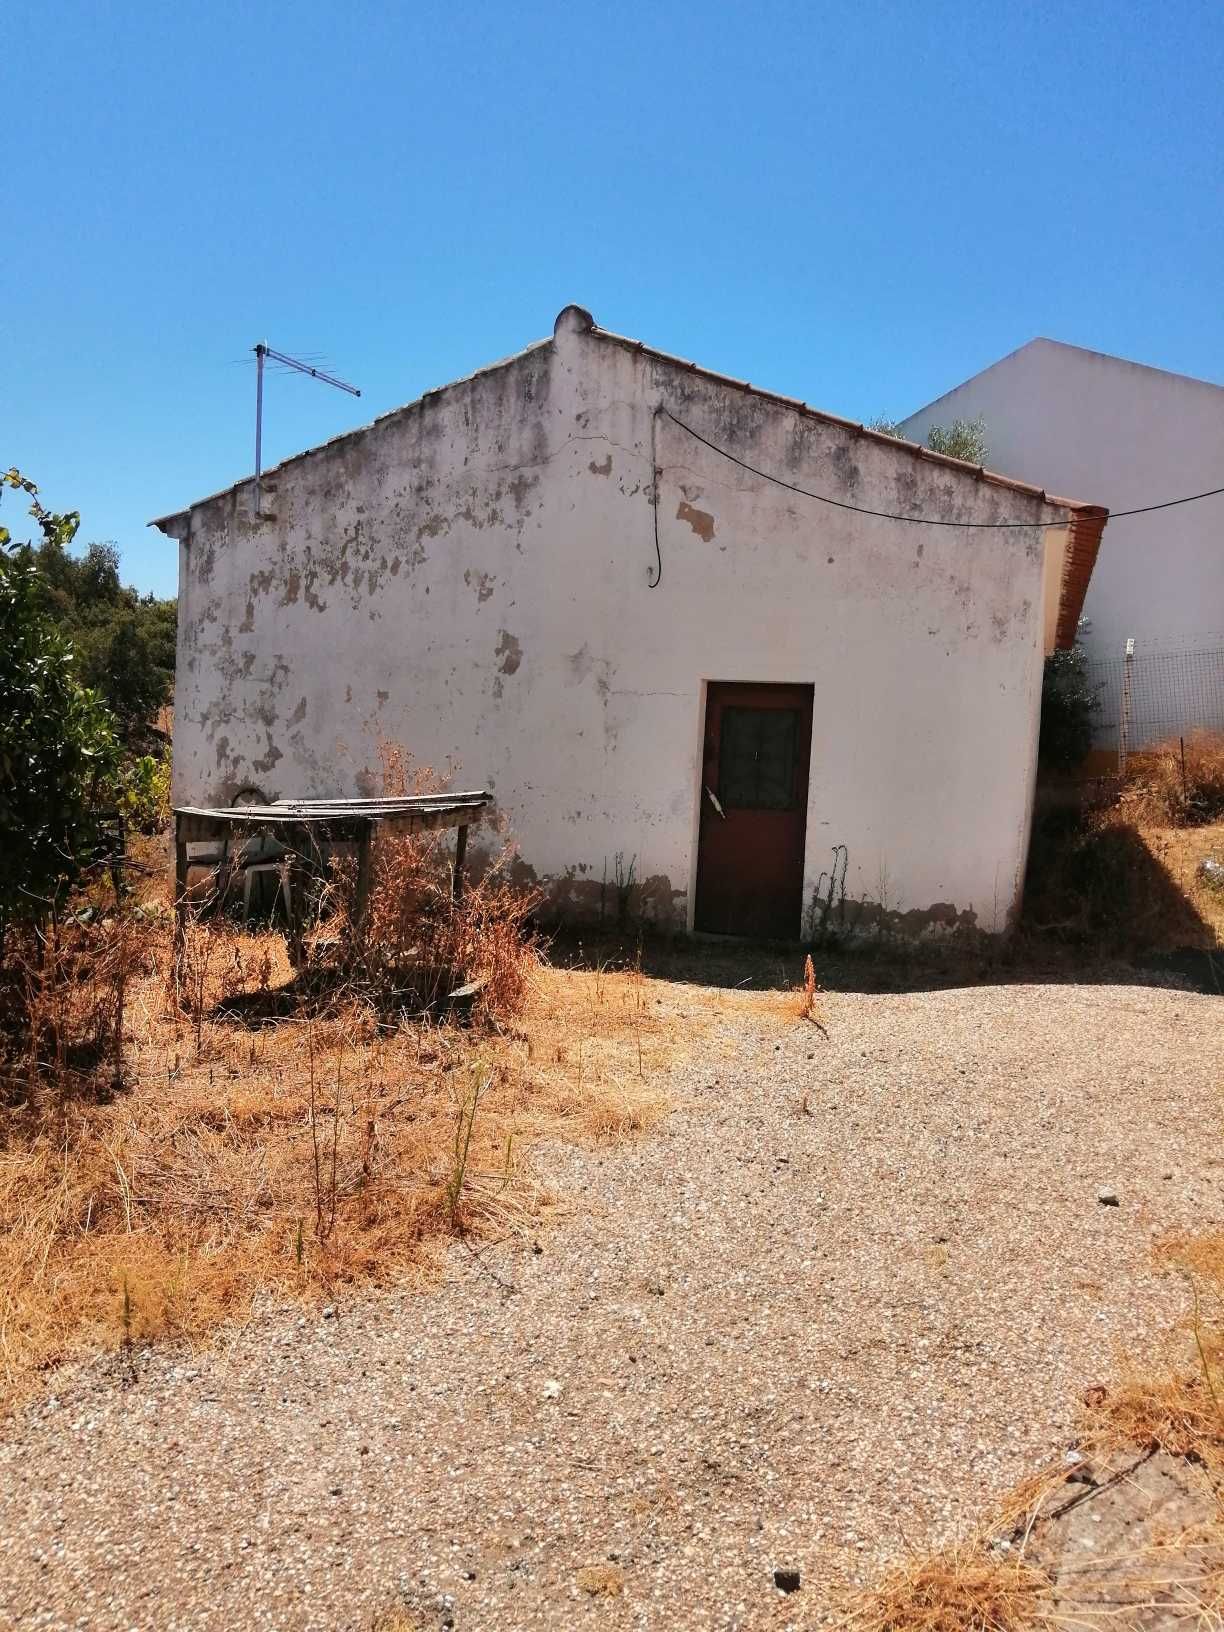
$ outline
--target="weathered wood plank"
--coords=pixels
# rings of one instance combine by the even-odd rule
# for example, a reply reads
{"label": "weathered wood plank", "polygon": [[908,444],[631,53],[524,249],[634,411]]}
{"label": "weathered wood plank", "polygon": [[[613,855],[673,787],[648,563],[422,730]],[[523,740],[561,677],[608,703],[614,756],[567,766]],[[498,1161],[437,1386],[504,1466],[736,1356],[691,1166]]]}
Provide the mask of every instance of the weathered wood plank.
{"label": "weathered wood plank", "polygon": [[176,958],[181,951],[185,932],[185,916],[187,909],[188,862],[187,840],[181,829],[181,824],[176,818],[175,851],[175,883],[174,902],[175,922],[174,945]]}
{"label": "weathered wood plank", "polygon": [[371,885],[374,835],[371,826],[367,825],[360,842],[354,900],[353,921],[354,932],[360,933],[368,905]]}
{"label": "weathered wood plank", "polygon": [[464,883],[464,870],[468,830],[467,824],[457,829],[455,852],[452,875],[452,901],[458,901],[462,894]]}
{"label": "weathered wood plank", "polygon": [[234,829],[292,834],[325,833],[331,837],[358,838],[373,825],[384,823],[402,833],[454,827],[460,829],[478,819],[493,799],[488,792],[479,791],[448,795],[413,796],[397,799],[282,800],[272,805],[251,805],[236,807],[176,807],[175,816],[182,842],[207,842],[221,838]]}

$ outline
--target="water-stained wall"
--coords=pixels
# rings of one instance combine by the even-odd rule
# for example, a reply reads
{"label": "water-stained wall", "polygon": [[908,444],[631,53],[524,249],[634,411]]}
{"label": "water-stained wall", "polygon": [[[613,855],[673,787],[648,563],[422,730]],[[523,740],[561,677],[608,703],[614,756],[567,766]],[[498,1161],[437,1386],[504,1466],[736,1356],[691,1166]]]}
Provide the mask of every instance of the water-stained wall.
{"label": "water-stained wall", "polygon": [[[226,802],[247,782],[273,797],[379,792],[379,742],[399,743],[423,764],[456,768],[458,785],[491,787],[520,844],[522,873],[546,884],[555,910],[585,916],[616,909],[616,877],[634,863],[633,911],[681,927],[691,922],[705,681],[811,682],[815,692],[805,888],[809,902],[838,845],[847,851],[845,890],[918,930],[960,921],[1000,929],[1020,889],[1031,800],[1043,642],[1062,534],[1037,524],[1065,519],[1038,499],[713,377],[597,330],[577,307],[565,309],[551,340],[279,467],[265,477],[258,521],[249,481],[162,524],[180,540],[180,622],[175,751],[175,802]],[[1036,524],[999,534],[908,526],[818,504],[730,463],[656,410],[661,405],[756,468],[862,508]]]}

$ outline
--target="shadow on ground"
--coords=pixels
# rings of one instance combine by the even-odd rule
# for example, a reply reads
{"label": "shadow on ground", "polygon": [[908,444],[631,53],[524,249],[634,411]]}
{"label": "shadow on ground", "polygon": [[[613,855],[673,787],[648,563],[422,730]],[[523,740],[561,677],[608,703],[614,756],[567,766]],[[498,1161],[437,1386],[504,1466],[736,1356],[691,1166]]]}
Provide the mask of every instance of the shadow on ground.
{"label": "shadow on ground", "polygon": [[1065,984],[1169,984],[1175,980],[1212,995],[1224,993],[1224,957],[1194,948],[1126,956],[1105,954],[1088,948],[1036,944],[1027,936],[988,950],[955,945],[906,947],[882,942],[855,948],[703,939],[563,930],[554,934],[545,952],[554,967],[586,969],[639,967],[649,977],[710,987],[750,991],[795,990],[802,984],[805,958],[810,951],[819,984],[826,991],[874,993],[929,991],[989,985]]}
{"label": "shadow on ground", "polygon": [[810,950],[819,983],[825,990],[868,993],[936,990],[980,985],[1129,983],[1167,985],[1176,980],[1213,995],[1224,993],[1224,956],[1215,945],[1215,934],[1134,829],[1122,824],[1095,829],[1063,829],[1060,819],[1035,833],[1022,924],[1005,940],[957,931],[938,941],[913,942],[873,931],[842,940],[834,933],[810,948],[791,943],[755,943],[731,938],[662,936],[628,924],[623,929],[561,930],[547,948],[550,961],[560,967],[640,967],[652,977],[729,989],[793,990],[802,983],[805,957]]}

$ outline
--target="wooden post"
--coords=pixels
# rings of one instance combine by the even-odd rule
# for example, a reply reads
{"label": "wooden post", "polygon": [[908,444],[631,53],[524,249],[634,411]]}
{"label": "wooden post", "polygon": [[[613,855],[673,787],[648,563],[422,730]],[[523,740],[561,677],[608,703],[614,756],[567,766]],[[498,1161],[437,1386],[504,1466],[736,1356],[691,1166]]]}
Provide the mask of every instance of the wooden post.
{"label": "wooden post", "polygon": [[174,900],[175,922],[174,945],[176,956],[181,952],[184,940],[185,922],[187,907],[188,857],[187,845],[182,836],[182,819],[176,814],[175,821],[175,896]]}
{"label": "wooden post", "polygon": [[355,934],[360,932],[368,906],[372,875],[373,823],[367,820],[362,826],[358,852],[358,862],[353,911],[353,929]]}
{"label": "wooden post", "polygon": [[455,852],[452,876],[452,901],[457,902],[460,898],[463,890],[465,857],[468,832],[467,822],[457,826]]}
{"label": "wooden post", "polygon": [[286,873],[287,886],[285,890],[286,921],[286,949],[291,966],[296,970],[301,968],[304,960],[305,894],[305,870],[299,854],[295,848],[289,855]]}

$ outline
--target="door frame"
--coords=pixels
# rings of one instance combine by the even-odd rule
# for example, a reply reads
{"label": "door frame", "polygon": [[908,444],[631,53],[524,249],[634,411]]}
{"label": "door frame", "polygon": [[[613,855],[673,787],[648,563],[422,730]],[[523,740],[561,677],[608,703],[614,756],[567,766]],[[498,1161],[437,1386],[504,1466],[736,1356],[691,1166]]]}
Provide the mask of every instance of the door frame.
{"label": "door frame", "polygon": [[710,680],[704,677],[700,680],[694,731],[696,746],[692,776],[692,815],[689,880],[686,915],[686,932],[691,935],[698,933],[695,928],[697,871],[698,873],[701,820],[701,802],[703,793],[705,717]]}
{"label": "door frame", "polygon": [[803,862],[800,881],[800,934],[802,938],[804,893],[808,876],[807,863],[810,820],[812,805],[812,754],[815,743],[815,683],[810,680],[768,678],[736,679],[705,676],[699,682],[695,723],[695,751],[692,775],[692,833],[686,917],[686,933],[699,938],[722,941],[741,938],[697,929],[695,925],[704,789],[706,723],[710,688],[728,686],[805,689],[813,695],[809,723],[808,760],[806,795],[802,808],[803,830]]}

